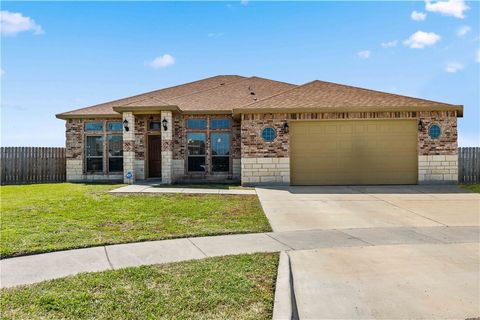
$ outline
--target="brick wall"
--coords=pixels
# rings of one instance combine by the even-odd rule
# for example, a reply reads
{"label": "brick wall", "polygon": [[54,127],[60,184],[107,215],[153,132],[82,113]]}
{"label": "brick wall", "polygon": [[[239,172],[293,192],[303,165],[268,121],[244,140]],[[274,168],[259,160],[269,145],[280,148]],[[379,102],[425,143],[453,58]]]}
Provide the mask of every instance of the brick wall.
{"label": "brick wall", "polygon": [[83,160],[83,144],[84,124],[84,120],[80,119],[70,119],[66,121],[66,158],[70,159]]}
{"label": "brick wall", "polygon": [[[101,118],[86,118],[84,119],[70,119],[66,120],[66,180],[74,182],[85,181],[122,180],[122,174],[88,173],[86,172],[85,163],[85,153],[84,149],[85,137],[85,133],[84,128],[85,122],[102,121],[105,129],[108,121],[121,121],[121,119]],[[107,169],[107,160],[104,156],[103,163],[103,167]],[[92,132],[92,135],[98,134],[106,137],[105,133],[103,132],[98,133]],[[104,153],[107,152],[105,141],[104,143]]]}
{"label": "brick wall", "polygon": [[[455,155],[458,153],[457,136],[457,119],[454,112],[425,112],[420,115],[424,126],[423,130],[419,133],[419,155]],[[429,127],[433,124],[438,124],[441,129],[441,136],[437,139],[431,139],[428,133]]]}

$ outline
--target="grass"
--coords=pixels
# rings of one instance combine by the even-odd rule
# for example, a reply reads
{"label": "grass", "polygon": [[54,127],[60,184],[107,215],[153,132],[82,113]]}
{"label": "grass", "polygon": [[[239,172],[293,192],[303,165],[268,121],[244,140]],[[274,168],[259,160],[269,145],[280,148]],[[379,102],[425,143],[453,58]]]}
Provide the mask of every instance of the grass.
{"label": "grass", "polygon": [[27,286],[1,290],[1,319],[195,319],[271,319],[272,315],[274,290],[278,259],[278,254],[253,254],[210,258],[201,260],[159,265],[138,267],[94,273],[87,273]]}
{"label": "grass", "polygon": [[469,190],[476,193],[480,193],[480,184],[470,184],[468,185],[461,185],[462,188]]}
{"label": "grass", "polygon": [[66,183],[13,186],[0,186],[1,198],[1,228],[0,251],[2,258],[35,253],[100,245],[180,237],[270,231],[270,226],[255,195],[230,196],[220,195],[187,195],[183,194],[118,196],[107,194],[108,190],[118,187],[114,185],[84,184],[73,184]]}
{"label": "grass", "polygon": [[158,184],[160,185],[155,185],[155,187],[162,188],[190,188],[211,189],[218,189],[237,190],[253,190],[256,188],[252,187],[245,187],[240,185],[232,184],[182,184],[164,185]]}

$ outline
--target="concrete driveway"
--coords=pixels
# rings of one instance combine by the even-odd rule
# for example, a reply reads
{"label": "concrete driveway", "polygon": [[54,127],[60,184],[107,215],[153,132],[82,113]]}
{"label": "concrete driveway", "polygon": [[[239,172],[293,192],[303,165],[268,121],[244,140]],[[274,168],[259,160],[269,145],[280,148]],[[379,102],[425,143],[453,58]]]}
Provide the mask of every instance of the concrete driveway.
{"label": "concrete driveway", "polygon": [[480,194],[471,193],[454,186],[362,186],[340,187],[334,186],[326,187],[311,187],[257,188],[257,194],[274,231],[356,228],[388,227],[437,226],[480,226]]}
{"label": "concrete driveway", "polygon": [[[325,245],[312,243],[313,250],[293,250],[284,255],[288,261],[292,294],[293,316],[302,319],[456,319],[466,319],[480,316],[480,195],[465,191],[455,186],[390,186],[374,187],[353,186],[349,187],[307,187],[257,188],[258,196],[274,231],[323,230],[311,231],[312,235],[333,231],[348,235],[352,239],[361,239],[365,244],[352,243],[339,246],[328,245],[336,240],[317,236],[303,241],[315,242],[322,241]],[[425,242],[429,237],[439,241]]]}

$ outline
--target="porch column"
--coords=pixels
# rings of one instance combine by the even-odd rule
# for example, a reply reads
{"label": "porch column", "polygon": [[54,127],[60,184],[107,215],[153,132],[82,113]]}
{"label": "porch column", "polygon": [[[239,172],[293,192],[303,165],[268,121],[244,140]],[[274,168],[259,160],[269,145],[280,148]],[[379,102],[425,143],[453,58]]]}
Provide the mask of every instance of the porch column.
{"label": "porch column", "polygon": [[167,122],[167,131],[162,127],[161,133],[162,145],[162,151],[161,155],[162,163],[162,184],[172,184],[172,170],[173,148],[173,126],[172,111],[161,111],[161,121],[166,120]]}
{"label": "porch column", "polygon": [[135,160],[134,144],[135,140],[135,135],[134,131],[135,127],[135,118],[132,112],[123,112],[123,121],[128,120],[127,128],[128,126],[128,132],[124,125],[123,132],[123,157],[124,183],[130,184],[135,182],[135,174],[134,170]]}

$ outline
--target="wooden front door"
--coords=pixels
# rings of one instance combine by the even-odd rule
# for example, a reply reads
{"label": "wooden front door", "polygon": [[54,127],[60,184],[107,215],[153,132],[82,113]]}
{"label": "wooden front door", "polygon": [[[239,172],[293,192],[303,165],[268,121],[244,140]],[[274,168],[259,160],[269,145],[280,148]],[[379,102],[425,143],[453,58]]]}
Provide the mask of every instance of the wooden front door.
{"label": "wooden front door", "polygon": [[161,135],[152,135],[148,137],[148,177],[161,177],[161,173],[162,169],[161,164]]}

